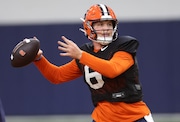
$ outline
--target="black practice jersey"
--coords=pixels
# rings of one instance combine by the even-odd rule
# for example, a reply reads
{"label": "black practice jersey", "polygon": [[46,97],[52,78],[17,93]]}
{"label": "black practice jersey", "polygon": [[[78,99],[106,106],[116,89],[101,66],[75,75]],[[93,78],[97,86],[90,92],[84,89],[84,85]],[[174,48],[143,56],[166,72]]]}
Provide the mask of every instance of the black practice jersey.
{"label": "black practice jersey", "polygon": [[[140,101],[142,98],[142,89],[139,81],[138,74],[138,66],[136,58],[136,51],[138,47],[139,43],[138,42],[135,38],[128,36],[121,36],[116,40],[111,43],[106,47],[105,46],[103,51],[99,51],[95,53],[93,50],[93,44],[91,43],[87,43],[82,46],[81,49],[95,56],[106,60],[110,60],[114,54],[118,51],[124,51],[130,53],[133,57],[135,63],[126,71],[118,76],[114,78],[108,78],[93,70],[87,66],[80,63],[79,64],[79,60],[76,60],[77,64],[80,69],[84,74],[84,79],[85,81],[88,85],[91,92],[92,100],[95,106],[96,106],[98,102],[102,101],[119,102],[124,102],[131,103]],[[106,70],[106,67],[104,67],[104,70]]]}

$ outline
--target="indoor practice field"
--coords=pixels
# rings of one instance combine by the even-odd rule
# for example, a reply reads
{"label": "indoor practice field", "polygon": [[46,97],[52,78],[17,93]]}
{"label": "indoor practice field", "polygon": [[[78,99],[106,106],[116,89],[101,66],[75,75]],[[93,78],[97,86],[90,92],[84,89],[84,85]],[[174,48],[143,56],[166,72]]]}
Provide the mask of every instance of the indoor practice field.
{"label": "indoor practice field", "polygon": [[[33,0],[29,1],[23,0],[0,0],[0,40],[1,44],[0,51],[1,61],[0,65],[1,69],[0,82],[0,121],[5,116],[6,122],[92,122],[91,114],[94,110],[94,106],[89,88],[89,83],[86,83],[83,76],[66,83],[58,84],[54,84],[45,78],[37,68],[33,62],[25,66],[17,68],[12,66],[12,55],[13,49],[18,43],[26,38],[28,39],[36,37],[40,42],[40,47],[43,51],[43,54],[50,62],[59,66],[71,61],[71,58],[59,55],[61,51],[59,50],[57,41],[62,41],[61,36],[65,36],[76,43],[80,47],[85,43],[89,43],[90,41],[83,32],[79,31],[83,28],[83,19],[88,8],[94,4],[105,4],[111,7],[114,11],[118,20],[118,24],[117,27],[119,36],[126,36],[126,35],[134,37],[139,41],[139,46],[137,52],[137,56],[139,71],[139,80],[141,81],[143,92],[143,100],[149,107],[155,122],[180,122],[180,96],[179,92],[180,80],[180,63],[180,36],[180,0],[111,0],[78,0],[78,2],[74,0]],[[104,71],[108,69],[108,67],[100,67]],[[96,80],[96,76],[88,79]],[[136,113],[142,109],[135,109]],[[89,63],[94,60],[88,60]],[[104,77],[100,77],[102,81]],[[4,110],[2,112],[1,105]],[[91,74],[90,69],[88,74]],[[124,112],[129,114],[131,112]],[[102,49],[107,49],[103,47]],[[67,75],[66,73],[63,77]]]}
{"label": "indoor practice field", "polygon": [[[90,115],[48,115],[46,116],[7,116],[7,122],[92,122],[92,118],[91,120]],[[154,114],[153,117],[154,117],[154,121],[157,122],[180,122],[180,114]]]}

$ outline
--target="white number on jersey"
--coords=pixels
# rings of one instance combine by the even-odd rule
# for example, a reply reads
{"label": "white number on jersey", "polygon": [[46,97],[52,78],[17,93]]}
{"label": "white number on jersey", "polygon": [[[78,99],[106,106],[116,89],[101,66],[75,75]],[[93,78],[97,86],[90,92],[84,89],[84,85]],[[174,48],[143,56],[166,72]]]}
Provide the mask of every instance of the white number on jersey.
{"label": "white number on jersey", "polygon": [[[89,72],[89,67],[85,65],[84,67],[85,73],[85,78],[86,82],[90,85],[91,88],[96,89],[102,88],[104,84],[104,82],[102,78],[102,75],[100,73],[96,72]],[[95,78],[97,82],[98,83],[92,83],[90,79],[93,79],[91,78]]]}

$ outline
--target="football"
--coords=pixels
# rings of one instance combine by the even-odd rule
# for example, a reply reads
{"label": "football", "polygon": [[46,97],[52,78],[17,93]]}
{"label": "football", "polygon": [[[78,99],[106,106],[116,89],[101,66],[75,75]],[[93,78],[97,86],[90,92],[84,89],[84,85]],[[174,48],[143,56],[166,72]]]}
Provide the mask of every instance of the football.
{"label": "football", "polygon": [[38,39],[36,38],[27,38],[17,44],[12,51],[10,58],[11,62],[11,65],[14,67],[21,67],[25,66],[29,64],[35,59],[40,47],[40,43]]}

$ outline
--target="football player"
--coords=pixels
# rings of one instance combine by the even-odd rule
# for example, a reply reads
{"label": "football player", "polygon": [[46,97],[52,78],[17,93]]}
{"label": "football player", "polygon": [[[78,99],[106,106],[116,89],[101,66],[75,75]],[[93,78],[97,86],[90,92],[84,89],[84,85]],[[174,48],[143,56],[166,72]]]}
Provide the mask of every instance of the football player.
{"label": "football player", "polygon": [[61,56],[68,56],[74,59],[71,61],[63,65],[59,66],[54,65],[47,60],[43,55],[42,50],[39,50],[37,58],[34,63],[43,75],[51,82],[55,84],[58,84],[72,80],[81,76],[84,76],[85,82],[88,86],[90,90],[94,106],[94,110],[92,113],[93,122],[153,122],[150,110],[142,99],[142,87],[138,77],[138,66],[136,56],[136,52],[139,44],[136,38],[128,36],[118,36],[117,27],[118,22],[115,14],[111,8],[103,4],[95,4],[90,7],[85,14],[84,18],[80,18],[83,22],[83,29],[80,29],[90,41],[79,48],[75,43],[64,36],[62,36],[62,41],[58,41],[58,49],[62,51]]}

